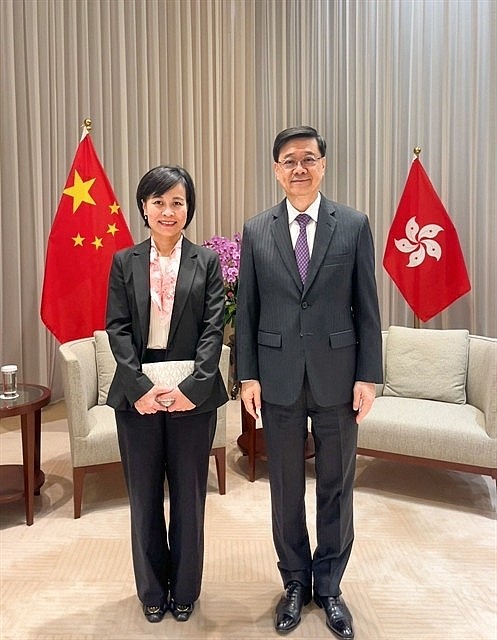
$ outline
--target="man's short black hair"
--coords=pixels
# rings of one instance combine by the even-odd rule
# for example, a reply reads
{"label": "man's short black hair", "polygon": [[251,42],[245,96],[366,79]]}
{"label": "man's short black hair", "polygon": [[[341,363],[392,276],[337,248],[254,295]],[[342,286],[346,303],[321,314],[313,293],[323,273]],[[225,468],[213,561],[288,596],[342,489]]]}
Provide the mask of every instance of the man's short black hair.
{"label": "man's short black hair", "polygon": [[274,140],[273,151],[273,158],[275,162],[278,162],[281,148],[289,141],[296,138],[312,138],[316,140],[318,145],[319,151],[323,158],[326,154],[326,142],[322,136],[312,127],[305,125],[287,128],[279,133]]}

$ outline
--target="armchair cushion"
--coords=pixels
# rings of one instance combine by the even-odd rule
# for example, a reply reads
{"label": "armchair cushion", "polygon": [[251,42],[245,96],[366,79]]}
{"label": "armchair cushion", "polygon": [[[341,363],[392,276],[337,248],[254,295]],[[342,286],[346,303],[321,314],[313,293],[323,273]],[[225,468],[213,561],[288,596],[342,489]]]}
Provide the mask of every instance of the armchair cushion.
{"label": "armchair cushion", "polygon": [[107,333],[101,330],[94,332],[95,345],[98,388],[98,405],[105,405],[110,386],[113,379],[116,367],[116,363],[111,351]]}
{"label": "armchair cushion", "polygon": [[408,398],[386,397],[377,397],[364,423],[364,427],[360,429],[360,448],[384,451],[427,459],[446,460],[461,464],[478,464],[483,467],[495,467],[495,449],[485,430],[485,414],[477,408],[469,404],[460,404]]}
{"label": "armchair cushion", "polygon": [[466,384],[469,346],[469,332],[465,330],[441,330],[419,329],[391,326],[387,334],[385,366],[386,371],[383,395],[438,401],[459,404],[466,403]]}

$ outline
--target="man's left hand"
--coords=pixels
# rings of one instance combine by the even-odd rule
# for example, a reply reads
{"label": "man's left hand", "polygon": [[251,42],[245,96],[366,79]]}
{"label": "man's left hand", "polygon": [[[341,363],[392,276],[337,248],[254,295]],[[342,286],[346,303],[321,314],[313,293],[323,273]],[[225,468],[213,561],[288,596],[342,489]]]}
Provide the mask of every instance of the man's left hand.
{"label": "man's left hand", "polygon": [[364,419],[371,408],[375,399],[376,393],[376,387],[375,383],[370,383],[358,381],[354,384],[353,393],[353,409],[357,412],[356,421],[359,424]]}

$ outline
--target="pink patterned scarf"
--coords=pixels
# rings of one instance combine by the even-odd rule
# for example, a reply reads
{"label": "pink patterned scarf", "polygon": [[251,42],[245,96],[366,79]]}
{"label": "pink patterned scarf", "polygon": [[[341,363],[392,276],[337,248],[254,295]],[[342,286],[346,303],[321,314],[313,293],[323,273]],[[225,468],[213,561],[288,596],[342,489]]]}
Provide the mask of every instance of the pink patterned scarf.
{"label": "pink patterned scarf", "polygon": [[168,324],[171,318],[174,300],[177,277],[180,261],[182,236],[173,249],[169,258],[165,261],[165,269],[161,269],[161,263],[157,249],[153,241],[151,242],[150,259],[150,292],[152,304],[156,305],[159,311],[160,323],[164,325]]}

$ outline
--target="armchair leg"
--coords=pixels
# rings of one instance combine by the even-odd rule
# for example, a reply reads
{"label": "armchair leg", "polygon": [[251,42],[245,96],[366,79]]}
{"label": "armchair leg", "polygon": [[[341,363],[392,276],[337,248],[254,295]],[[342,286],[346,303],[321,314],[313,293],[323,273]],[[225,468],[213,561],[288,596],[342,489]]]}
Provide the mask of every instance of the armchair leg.
{"label": "armchair leg", "polygon": [[74,519],[77,519],[81,517],[81,509],[82,501],[83,485],[86,469],[85,467],[74,467],[73,470],[73,490],[74,512]]}
{"label": "armchair leg", "polygon": [[218,480],[218,484],[220,496],[226,493],[226,447],[220,447],[211,449],[211,453],[215,458],[216,468]]}

